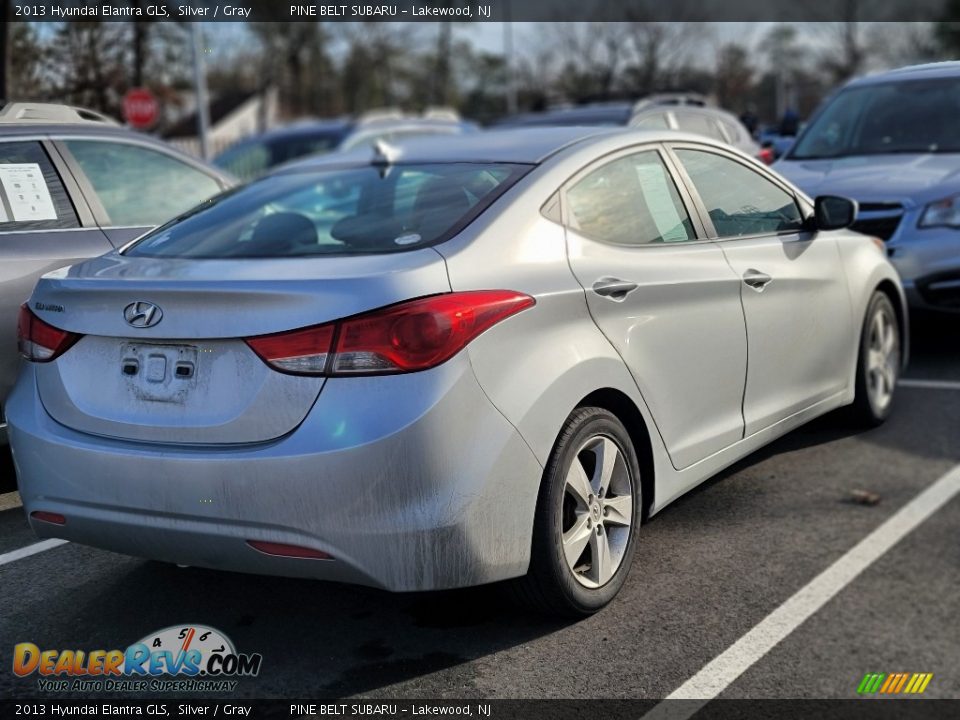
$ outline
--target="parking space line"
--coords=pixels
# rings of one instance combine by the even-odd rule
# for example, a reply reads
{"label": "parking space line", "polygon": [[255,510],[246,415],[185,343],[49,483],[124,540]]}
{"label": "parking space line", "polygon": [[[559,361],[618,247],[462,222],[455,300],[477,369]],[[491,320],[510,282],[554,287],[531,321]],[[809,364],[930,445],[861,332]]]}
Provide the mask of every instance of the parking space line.
{"label": "parking space line", "polygon": [[52,538],[24,547],[0,555],[0,566],[52,549],[61,545],[69,543],[69,541],[61,539]]}
{"label": "parking space line", "polygon": [[0,511],[18,508],[22,506],[22,502],[18,492],[12,492],[10,493],[0,494]]}
{"label": "parking space line", "polygon": [[899,541],[960,493],[960,466],[956,466],[928,487],[848,551],[840,558],[689,679],[667,697],[669,701],[683,700],[688,702],[662,702],[643,716],[643,720],[685,720],[722,692],[742,674],[816,612]]}
{"label": "parking space line", "polygon": [[900,379],[897,384],[902,387],[930,389],[960,390],[960,381],[947,381],[935,380],[913,379]]}

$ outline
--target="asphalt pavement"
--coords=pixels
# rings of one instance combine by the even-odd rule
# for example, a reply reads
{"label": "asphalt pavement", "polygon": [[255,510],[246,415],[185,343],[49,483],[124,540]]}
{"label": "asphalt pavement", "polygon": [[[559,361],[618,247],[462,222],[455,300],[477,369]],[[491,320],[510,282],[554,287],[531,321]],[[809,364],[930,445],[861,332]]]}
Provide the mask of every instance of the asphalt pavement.
{"label": "asphalt pavement", "polygon": [[[223,630],[242,652],[260,652],[264,660],[259,677],[243,679],[229,698],[322,697],[433,698],[663,698],[678,688],[960,462],[960,319],[933,318],[916,322],[912,364],[889,422],[873,431],[853,431],[834,415],[815,421],[741,462],[669,506],[643,527],[634,568],[620,596],[603,613],[579,622],[558,622],[516,609],[492,587],[434,594],[394,595],[360,587],[179,568],[68,544],[0,565],[0,697],[38,697],[37,679],[16,679],[10,671],[14,643],[31,642],[46,648],[121,648],[163,627],[196,622]],[[954,497],[902,538],[719,692],[721,698],[853,698],[866,672],[934,672],[925,697],[960,698],[960,545],[960,497]],[[0,510],[0,555],[35,543],[19,507]]]}

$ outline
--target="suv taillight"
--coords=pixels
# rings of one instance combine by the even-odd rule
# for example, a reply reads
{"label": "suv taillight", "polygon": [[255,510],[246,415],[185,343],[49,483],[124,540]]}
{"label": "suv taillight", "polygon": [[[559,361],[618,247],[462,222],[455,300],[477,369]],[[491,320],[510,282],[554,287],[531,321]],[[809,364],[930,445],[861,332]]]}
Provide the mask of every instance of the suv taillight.
{"label": "suv taillight", "polygon": [[247,343],[262,360],[279,371],[296,374],[337,376],[403,373],[428,369],[445,362],[480,334],[502,320],[535,304],[533,297],[512,291],[493,290],[450,293],[412,300],[342,320],[298,330],[246,339]]}
{"label": "suv taillight", "polygon": [[35,362],[48,362],[54,360],[65,352],[80,339],[81,335],[56,328],[46,323],[34,315],[24,303],[20,308],[17,327],[18,333],[18,348],[20,353],[25,359]]}

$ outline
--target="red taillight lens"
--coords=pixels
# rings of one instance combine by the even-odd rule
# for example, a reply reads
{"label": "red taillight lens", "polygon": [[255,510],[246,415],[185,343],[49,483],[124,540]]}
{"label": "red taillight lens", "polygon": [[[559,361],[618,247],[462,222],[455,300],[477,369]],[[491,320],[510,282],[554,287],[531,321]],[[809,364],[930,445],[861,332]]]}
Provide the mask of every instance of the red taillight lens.
{"label": "red taillight lens", "polygon": [[498,322],[534,304],[532,297],[508,291],[481,291],[446,294],[411,301],[342,322],[334,354],[332,374],[356,374],[390,372],[409,372],[431,368],[448,360],[477,336]]}
{"label": "red taillight lens", "polygon": [[21,355],[28,360],[36,362],[49,362],[61,355],[80,339],[81,335],[58,329],[42,321],[31,312],[25,303],[20,308],[18,319],[18,348]]}
{"label": "red taillight lens", "polygon": [[66,525],[66,519],[62,514],[43,511],[35,511],[30,514],[32,518],[45,522],[60,525]]}
{"label": "red taillight lens", "polygon": [[264,361],[280,370],[291,373],[302,374],[322,374],[325,370],[334,335],[335,324],[327,324],[296,331],[248,339],[247,343]]}
{"label": "red taillight lens", "polygon": [[448,360],[481,333],[502,320],[535,304],[535,299],[512,291],[495,290],[452,293],[413,300],[337,322],[282,334],[247,339],[248,344],[266,362],[281,371],[302,374],[353,375],[412,372],[431,368]]}
{"label": "red taillight lens", "polygon": [[758,158],[765,164],[770,165],[775,161],[774,152],[772,148],[767,147],[760,150],[758,154]]}

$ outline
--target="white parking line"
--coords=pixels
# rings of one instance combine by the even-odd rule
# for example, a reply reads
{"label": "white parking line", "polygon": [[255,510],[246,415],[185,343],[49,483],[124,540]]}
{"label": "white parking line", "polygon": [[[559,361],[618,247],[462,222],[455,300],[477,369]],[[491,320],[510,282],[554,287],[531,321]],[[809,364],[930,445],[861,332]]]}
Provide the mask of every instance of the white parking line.
{"label": "white parking line", "polygon": [[43,552],[68,543],[67,540],[51,538],[25,547],[2,554],[0,554],[0,566]]}
{"label": "white parking line", "polygon": [[0,494],[0,511],[17,508],[22,506],[22,502],[18,492],[9,492],[11,493]]}
{"label": "white parking line", "polygon": [[956,390],[960,390],[960,382],[956,381],[927,380],[921,379],[900,379],[897,384],[901,387],[931,389]]}
{"label": "white parking line", "polygon": [[670,702],[662,702],[644,716],[642,720],[685,720],[722,692],[749,668],[817,611],[899,541],[952,499],[960,493],[960,466],[957,466],[928,487],[824,571],[796,593],[722,653],[711,661],[667,697]]}

